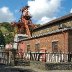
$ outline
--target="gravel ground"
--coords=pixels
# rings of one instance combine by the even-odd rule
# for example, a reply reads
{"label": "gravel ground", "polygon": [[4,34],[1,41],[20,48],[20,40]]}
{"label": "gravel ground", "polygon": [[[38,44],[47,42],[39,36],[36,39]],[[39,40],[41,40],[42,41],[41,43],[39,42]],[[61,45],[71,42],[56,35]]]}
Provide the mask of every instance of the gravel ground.
{"label": "gravel ground", "polygon": [[35,68],[28,66],[30,67],[26,66],[28,67],[24,66],[26,67],[21,66],[17,66],[16,68],[20,68],[27,69],[31,69],[35,71],[36,72],[72,72],[72,70],[48,70],[48,71]]}
{"label": "gravel ground", "polygon": [[48,71],[35,68],[33,68],[29,66],[24,66],[26,67],[22,66],[16,66],[14,67],[8,67],[1,69],[0,68],[0,72],[72,72],[72,70],[48,70]]}
{"label": "gravel ground", "polygon": [[28,68],[19,68],[9,67],[5,67],[7,68],[2,68],[1,67],[0,72],[36,72]]}

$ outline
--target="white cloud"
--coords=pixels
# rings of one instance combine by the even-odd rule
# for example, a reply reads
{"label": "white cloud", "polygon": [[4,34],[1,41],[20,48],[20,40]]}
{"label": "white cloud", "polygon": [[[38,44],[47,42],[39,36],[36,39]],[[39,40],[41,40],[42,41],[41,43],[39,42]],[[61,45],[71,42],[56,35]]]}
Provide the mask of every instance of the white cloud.
{"label": "white cloud", "polygon": [[54,19],[56,19],[56,17],[49,18],[45,16],[43,17],[39,20],[38,20],[37,24],[43,24],[48,22]]}
{"label": "white cloud", "polygon": [[10,22],[14,20],[15,19],[13,14],[9,9],[8,7],[3,7],[1,8],[0,9],[0,22]]}
{"label": "white cloud", "polygon": [[30,8],[29,10],[31,14],[33,17],[33,19],[35,19],[39,20],[45,17],[49,19],[46,20],[53,18],[54,14],[56,14],[59,10],[61,6],[61,0],[35,0],[31,1],[28,1],[28,6],[29,4]]}
{"label": "white cloud", "polygon": [[72,13],[72,9],[71,7],[70,13]]}

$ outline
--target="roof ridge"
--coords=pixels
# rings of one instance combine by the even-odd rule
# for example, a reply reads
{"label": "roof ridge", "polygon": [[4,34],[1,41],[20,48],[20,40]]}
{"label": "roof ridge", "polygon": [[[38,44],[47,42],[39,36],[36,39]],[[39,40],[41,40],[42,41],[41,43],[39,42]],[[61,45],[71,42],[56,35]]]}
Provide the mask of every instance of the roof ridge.
{"label": "roof ridge", "polygon": [[69,13],[69,14],[62,16],[58,18],[52,20],[42,25],[41,26],[34,29],[35,30],[45,26],[49,25],[62,20],[66,19],[70,17],[72,17],[72,13]]}

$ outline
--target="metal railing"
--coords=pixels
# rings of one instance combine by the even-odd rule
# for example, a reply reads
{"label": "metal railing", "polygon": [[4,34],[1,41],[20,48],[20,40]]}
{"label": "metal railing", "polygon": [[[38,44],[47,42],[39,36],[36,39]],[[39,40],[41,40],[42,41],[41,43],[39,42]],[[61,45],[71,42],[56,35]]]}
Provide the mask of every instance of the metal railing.
{"label": "metal railing", "polygon": [[64,62],[68,62],[70,58],[70,60],[71,62],[71,56],[70,57],[69,59],[69,55],[70,55],[72,55],[72,54],[66,53],[51,53],[47,52],[49,53],[45,52],[29,52],[31,53],[27,53],[25,57],[26,57],[26,59],[32,60],[36,61],[34,60],[39,61],[43,61],[47,62],[52,63]]}

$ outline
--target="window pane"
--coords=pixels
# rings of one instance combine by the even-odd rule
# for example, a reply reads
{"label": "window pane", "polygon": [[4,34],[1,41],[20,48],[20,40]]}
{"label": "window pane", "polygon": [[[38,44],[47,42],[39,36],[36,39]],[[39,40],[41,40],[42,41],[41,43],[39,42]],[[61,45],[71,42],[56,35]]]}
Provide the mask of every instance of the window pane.
{"label": "window pane", "polygon": [[52,51],[54,52],[58,52],[58,41],[54,41],[53,43],[52,41]]}
{"label": "window pane", "polygon": [[40,44],[38,42],[36,45],[35,43],[35,48],[36,52],[39,52],[40,50]]}
{"label": "window pane", "polygon": [[27,52],[30,52],[30,45],[27,45]]}

